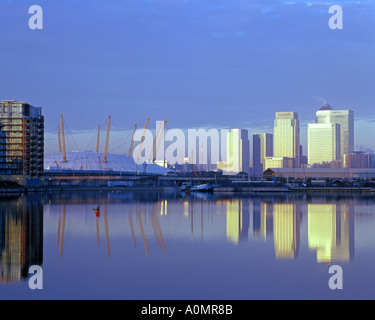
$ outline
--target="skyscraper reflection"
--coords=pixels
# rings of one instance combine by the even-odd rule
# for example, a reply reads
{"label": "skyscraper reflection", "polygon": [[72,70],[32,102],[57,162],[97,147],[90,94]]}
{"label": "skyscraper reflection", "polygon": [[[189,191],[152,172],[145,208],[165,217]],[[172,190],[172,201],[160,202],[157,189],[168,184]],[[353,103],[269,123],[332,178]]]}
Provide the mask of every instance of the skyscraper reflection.
{"label": "skyscraper reflection", "polygon": [[335,261],[339,261],[346,262],[351,260],[354,255],[354,219],[351,205],[346,203],[334,203],[330,204],[308,204],[308,247],[316,251],[318,263],[329,263]]}
{"label": "skyscraper reflection", "polygon": [[255,238],[261,237],[266,242],[267,237],[272,236],[273,232],[273,204],[269,202],[262,202],[259,197],[253,200],[253,234]]}
{"label": "skyscraper reflection", "polygon": [[30,196],[26,197],[21,197],[8,200],[8,198],[1,201],[0,212],[0,256],[1,282],[14,282],[21,281],[28,277],[28,270],[30,265],[42,265],[43,261],[43,203],[40,197],[36,196]]}
{"label": "skyscraper reflection", "polygon": [[235,199],[237,200],[230,201],[230,200],[226,202],[226,221],[227,239],[231,242],[236,244],[240,241],[248,241],[248,233],[250,217],[249,216],[249,202],[242,199]]}
{"label": "skyscraper reflection", "polygon": [[226,214],[226,220],[227,238],[229,241],[237,244],[239,240],[239,234],[242,227],[240,205],[239,201],[231,201],[226,204],[227,211]]}
{"label": "skyscraper reflection", "polygon": [[273,206],[273,220],[274,240],[275,254],[277,259],[293,259],[298,253],[300,242],[300,216],[296,209],[296,204],[288,203],[274,203]]}
{"label": "skyscraper reflection", "polygon": [[[112,203],[102,195],[96,199],[91,199],[87,203],[100,203],[103,211],[99,219],[87,219],[80,221],[79,216],[72,214],[77,211],[81,212],[87,211],[84,206],[74,206],[71,199],[60,199],[57,206],[59,215],[57,238],[63,241],[65,220],[65,204],[67,221],[73,219],[84,226],[89,225],[92,232],[96,232],[96,246],[99,247],[99,229],[104,227],[108,257],[110,257],[109,243],[110,237],[115,246],[117,237],[126,237],[131,245],[144,250],[146,256],[153,254],[156,248],[165,253],[166,249],[174,245],[174,240],[188,238],[191,243],[209,241],[223,240],[236,245],[247,241],[251,247],[253,239],[272,240],[263,249],[274,255],[276,259],[296,259],[301,249],[301,243],[307,243],[303,250],[317,250],[317,262],[344,261],[350,260],[354,252],[354,219],[353,205],[346,197],[345,200],[329,197],[309,197],[278,195],[273,194],[267,195],[239,196],[194,194],[180,198],[168,198],[136,196],[131,197],[126,195],[122,199],[120,194],[111,194]],[[253,229],[249,240],[249,227]],[[70,227],[68,232],[77,232]],[[62,253],[62,241],[59,246]],[[126,198],[126,203],[120,200]]]}

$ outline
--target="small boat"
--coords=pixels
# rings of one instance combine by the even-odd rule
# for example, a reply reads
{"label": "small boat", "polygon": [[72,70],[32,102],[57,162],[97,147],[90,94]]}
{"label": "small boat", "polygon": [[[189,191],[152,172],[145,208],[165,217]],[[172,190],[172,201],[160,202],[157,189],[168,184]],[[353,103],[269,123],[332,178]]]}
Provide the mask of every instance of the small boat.
{"label": "small boat", "polygon": [[183,192],[186,192],[190,190],[192,186],[192,184],[190,183],[184,183],[180,186],[180,190]]}
{"label": "small boat", "polygon": [[100,216],[100,206],[98,205],[93,208],[93,209],[95,212],[97,218],[101,217]]}
{"label": "small boat", "polygon": [[209,184],[199,184],[201,185],[192,186],[190,189],[190,191],[203,192],[209,192],[213,191],[214,186]]}

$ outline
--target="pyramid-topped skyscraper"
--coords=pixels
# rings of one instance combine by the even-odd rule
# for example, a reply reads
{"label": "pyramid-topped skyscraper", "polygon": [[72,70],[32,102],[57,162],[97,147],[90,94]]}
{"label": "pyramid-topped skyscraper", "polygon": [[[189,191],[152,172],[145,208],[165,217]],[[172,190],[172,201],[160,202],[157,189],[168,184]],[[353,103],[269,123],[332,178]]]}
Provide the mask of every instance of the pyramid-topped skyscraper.
{"label": "pyramid-topped skyscraper", "polygon": [[319,110],[333,110],[333,108],[327,103],[323,105]]}
{"label": "pyramid-topped skyscraper", "polygon": [[309,124],[308,131],[308,164],[334,161],[339,160],[343,161],[344,154],[350,154],[354,148],[354,112],[350,110],[335,110],[326,102],[316,113],[316,120],[314,124]]}

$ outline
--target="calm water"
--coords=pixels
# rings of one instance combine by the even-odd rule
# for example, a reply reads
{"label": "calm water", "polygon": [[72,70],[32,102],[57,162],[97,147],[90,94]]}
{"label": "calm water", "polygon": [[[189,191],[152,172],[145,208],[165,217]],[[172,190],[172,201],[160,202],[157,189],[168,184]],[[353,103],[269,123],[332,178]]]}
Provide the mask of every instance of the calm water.
{"label": "calm water", "polygon": [[[281,195],[247,196],[225,195],[217,196],[201,194],[188,196],[177,194],[118,192],[94,192],[71,193],[34,195],[18,197],[1,197],[0,202],[0,256],[1,268],[0,299],[237,299],[375,299],[375,196],[313,196]],[[41,265],[43,272],[43,290],[31,290],[28,285],[30,276],[28,270],[30,265]],[[330,290],[328,268],[334,264],[343,268],[343,290]],[[98,218],[93,208],[100,204],[100,214]]]}

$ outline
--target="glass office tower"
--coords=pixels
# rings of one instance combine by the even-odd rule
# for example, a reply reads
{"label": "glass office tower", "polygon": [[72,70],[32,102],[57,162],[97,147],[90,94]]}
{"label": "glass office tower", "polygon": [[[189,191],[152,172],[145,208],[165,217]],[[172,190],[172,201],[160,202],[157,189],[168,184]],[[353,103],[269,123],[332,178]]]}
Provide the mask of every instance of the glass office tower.
{"label": "glass office tower", "polygon": [[328,123],[314,123],[312,124],[308,124],[308,164],[316,164],[326,162],[330,162],[335,161],[340,159],[340,125],[336,124]]}
{"label": "glass office tower", "polygon": [[334,110],[329,104],[325,104],[321,109],[316,112],[316,123],[325,123],[338,124],[340,127],[340,159],[343,161],[345,154],[351,154],[354,150],[354,112],[350,110]]}
{"label": "glass office tower", "polygon": [[244,172],[249,174],[250,162],[249,148],[250,148],[248,136],[248,131],[241,129],[231,129],[227,136],[227,158],[225,171],[229,173],[235,173]]}
{"label": "glass office tower", "polygon": [[257,176],[262,175],[265,168],[265,157],[272,157],[273,153],[273,135],[269,133],[254,133],[253,136],[253,158],[254,174]]}
{"label": "glass office tower", "polygon": [[300,129],[298,117],[298,113],[294,112],[276,112],[275,116],[274,125],[273,148],[273,157],[281,157],[292,158],[294,163],[293,167],[300,168]]}

